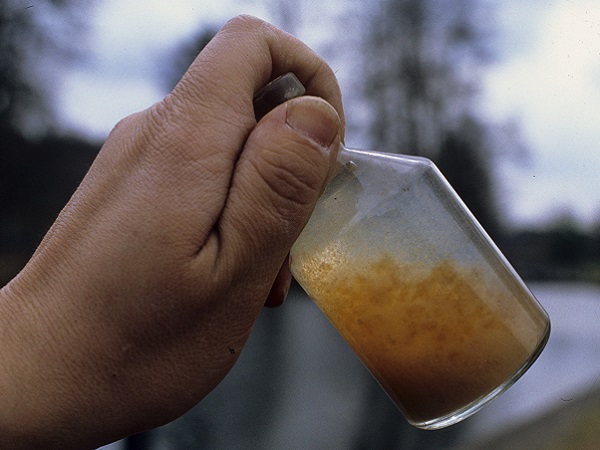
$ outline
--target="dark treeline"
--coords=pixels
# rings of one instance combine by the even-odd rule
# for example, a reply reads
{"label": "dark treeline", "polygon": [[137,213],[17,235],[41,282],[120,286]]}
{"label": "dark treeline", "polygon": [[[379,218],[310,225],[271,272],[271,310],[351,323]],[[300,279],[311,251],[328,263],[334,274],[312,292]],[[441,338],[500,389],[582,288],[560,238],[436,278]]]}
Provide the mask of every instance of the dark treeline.
{"label": "dark treeline", "polygon": [[14,276],[27,261],[62,208],[69,199],[88,169],[100,146],[78,138],[49,135],[40,139],[32,139],[6,127],[0,130],[1,151],[0,151],[0,283],[4,285]]}
{"label": "dark treeline", "polygon": [[0,284],[4,285],[18,272],[31,255],[63,206],[67,202],[96,155],[100,145],[75,136],[65,136],[57,131],[53,107],[47,90],[55,81],[56,68],[80,57],[76,39],[65,40],[65,36],[76,37],[85,31],[78,9],[90,4],[86,1],[77,3],[66,0],[50,0],[40,8],[13,0],[0,2]]}
{"label": "dark treeline", "polygon": [[584,281],[600,283],[600,228],[590,231],[584,231],[575,224],[562,224],[558,223],[549,227],[513,230],[500,237],[499,244],[503,251],[518,273],[525,279],[531,281]]}

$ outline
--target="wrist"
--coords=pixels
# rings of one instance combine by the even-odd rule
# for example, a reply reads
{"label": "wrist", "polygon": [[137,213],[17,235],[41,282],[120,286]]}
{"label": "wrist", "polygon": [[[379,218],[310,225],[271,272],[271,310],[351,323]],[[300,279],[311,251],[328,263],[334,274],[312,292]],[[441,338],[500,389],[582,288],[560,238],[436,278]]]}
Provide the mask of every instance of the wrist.
{"label": "wrist", "polygon": [[27,389],[29,377],[29,368],[33,367],[33,361],[29,361],[28,345],[31,341],[22,333],[27,329],[22,327],[22,317],[19,311],[22,307],[12,292],[11,283],[0,290],[0,448],[8,448],[25,445],[24,439],[36,440],[30,425],[35,424],[35,414],[28,420],[34,406],[31,402],[27,402],[27,392],[31,393],[35,389],[35,385]]}
{"label": "wrist", "polygon": [[43,298],[28,289],[25,275],[21,274],[0,291],[0,448],[63,448],[81,444],[77,439],[78,430],[85,413],[76,410],[72,393],[78,390],[77,379],[69,369],[65,356],[69,351],[69,342],[64,340],[60,324],[43,305],[50,303],[49,296]]}

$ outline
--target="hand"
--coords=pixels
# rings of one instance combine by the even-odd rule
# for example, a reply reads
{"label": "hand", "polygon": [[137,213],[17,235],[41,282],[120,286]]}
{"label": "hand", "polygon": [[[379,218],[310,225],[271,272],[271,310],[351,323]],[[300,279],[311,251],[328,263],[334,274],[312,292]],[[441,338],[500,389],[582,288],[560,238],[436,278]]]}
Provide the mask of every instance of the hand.
{"label": "hand", "polygon": [[[0,292],[0,446],[92,447],[171,421],[188,410],[216,386],[236,361],[264,303],[281,304],[291,281],[285,257],[307,221],[333,167],[344,126],[341,98],[332,70],[308,48],[294,38],[255,18],[242,17],[231,20],[199,55],[179,84],[163,101],[120,122],[112,132],[87,175],[23,271]],[[306,86],[308,96],[285,102],[256,123],[252,106],[253,94],[275,76],[292,71]]]}

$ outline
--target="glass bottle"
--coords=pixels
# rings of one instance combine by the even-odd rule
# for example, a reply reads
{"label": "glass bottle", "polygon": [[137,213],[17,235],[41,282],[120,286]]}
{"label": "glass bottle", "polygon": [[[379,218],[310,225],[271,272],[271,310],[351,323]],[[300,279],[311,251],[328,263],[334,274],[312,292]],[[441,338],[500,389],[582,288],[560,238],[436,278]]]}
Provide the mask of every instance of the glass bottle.
{"label": "glass bottle", "polygon": [[[546,313],[434,164],[426,158],[354,150],[343,147],[339,151],[337,168],[305,228],[290,251],[291,273],[353,349],[412,425],[425,429],[436,429],[451,425],[469,416],[513,384],[538,357],[549,337],[550,322]],[[303,90],[293,75],[286,75],[284,81],[273,82],[290,98]]]}

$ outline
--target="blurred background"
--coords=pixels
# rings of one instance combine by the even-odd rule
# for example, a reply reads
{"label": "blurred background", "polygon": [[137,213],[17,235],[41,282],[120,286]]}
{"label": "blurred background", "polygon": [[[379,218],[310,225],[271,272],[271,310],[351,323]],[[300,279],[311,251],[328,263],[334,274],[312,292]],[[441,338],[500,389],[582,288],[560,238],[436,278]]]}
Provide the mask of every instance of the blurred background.
{"label": "blurred background", "polygon": [[533,368],[509,391],[471,419],[445,430],[430,433],[412,429],[304,293],[295,284],[285,307],[263,313],[238,364],[219,387],[187,415],[172,424],[112,445],[116,448],[159,449],[214,448],[317,449],[600,448],[600,177],[600,4],[593,0],[540,1],[490,0],[247,0],[101,1],[88,0],[3,0],[0,4],[0,282],[3,286],[20,270],[79,183],[114,124],[123,116],[152,105],[172,88],[197,53],[232,15],[254,14],[299,37],[317,51],[335,70],[342,88],[348,122],[346,143],[352,147],[425,156],[434,160],[550,314],[554,328],[547,348]]}

